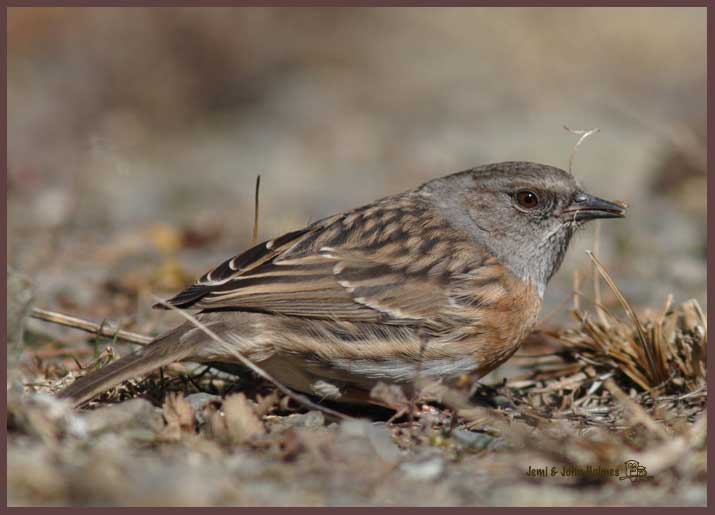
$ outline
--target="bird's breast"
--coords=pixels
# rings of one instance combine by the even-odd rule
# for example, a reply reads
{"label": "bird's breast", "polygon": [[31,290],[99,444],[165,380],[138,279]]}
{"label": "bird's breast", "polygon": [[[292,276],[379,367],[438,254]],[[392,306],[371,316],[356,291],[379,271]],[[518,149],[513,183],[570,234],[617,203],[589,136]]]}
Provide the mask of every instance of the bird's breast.
{"label": "bird's breast", "polygon": [[470,351],[477,365],[478,375],[484,375],[499,366],[512,356],[526,336],[530,333],[538,317],[542,302],[540,291],[536,284],[521,279],[495,260],[490,260],[484,265],[466,275],[451,297],[450,315],[462,323],[453,323],[453,329],[440,338],[446,342],[450,341],[459,346],[465,354]]}

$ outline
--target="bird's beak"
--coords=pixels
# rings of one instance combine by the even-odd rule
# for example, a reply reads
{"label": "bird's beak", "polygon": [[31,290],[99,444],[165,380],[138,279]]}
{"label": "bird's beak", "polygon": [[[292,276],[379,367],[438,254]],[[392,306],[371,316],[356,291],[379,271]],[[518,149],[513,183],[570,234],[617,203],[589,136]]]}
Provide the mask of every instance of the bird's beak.
{"label": "bird's beak", "polygon": [[571,204],[566,207],[562,212],[563,217],[576,221],[584,221],[601,218],[624,218],[626,211],[626,204],[621,202],[617,203],[601,199],[585,193],[579,193],[574,198]]}

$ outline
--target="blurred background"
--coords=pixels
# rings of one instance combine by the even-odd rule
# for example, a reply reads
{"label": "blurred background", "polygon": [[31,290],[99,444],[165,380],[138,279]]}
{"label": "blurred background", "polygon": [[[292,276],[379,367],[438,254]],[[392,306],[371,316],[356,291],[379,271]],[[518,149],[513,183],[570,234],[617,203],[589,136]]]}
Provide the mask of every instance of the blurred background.
{"label": "blurred background", "polygon": [[171,324],[173,315],[149,310],[153,295],[169,295],[251,243],[255,175],[262,174],[259,238],[267,239],[321,217],[412,187],[428,179],[490,162],[527,159],[566,168],[577,137],[562,128],[601,129],[578,149],[574,172],[589,191],[602,197],[627,201],[631,208],[627,220],[603,222],[596,242],[594,224],[581,232],[549,289],[542,316],[567,317],[575,271],[580,269],[585,297],[591,297],[590,265],[584,249],[594,248],[627,297],[638,306],[659,309],[669,293],[679,302],[692,296],[706,303],[706,12],[704,8],[438,8],[309,9],[225,8],[12,8],[8,17],[8,259],[11,267],[31,280],[36,305],[95,320],[106,317],[149,333]]}

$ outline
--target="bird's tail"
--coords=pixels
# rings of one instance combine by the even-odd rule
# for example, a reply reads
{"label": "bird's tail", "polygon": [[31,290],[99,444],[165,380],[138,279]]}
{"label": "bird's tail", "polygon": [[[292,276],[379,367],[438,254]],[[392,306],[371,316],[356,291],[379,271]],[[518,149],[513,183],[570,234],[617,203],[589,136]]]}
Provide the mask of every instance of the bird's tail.
{"label": "bird's tail", "polygon": [[199,342],[196,338],[185,338],[189,341],[182,341],[182,337],[186,332],[187,327],[183,325],[158,337],[150,344],[98,370],[80,378],[60,392],[57,397],[71,399],[76,407],[128,379],[145,374],[159,367],[187,358],[193,354]]}

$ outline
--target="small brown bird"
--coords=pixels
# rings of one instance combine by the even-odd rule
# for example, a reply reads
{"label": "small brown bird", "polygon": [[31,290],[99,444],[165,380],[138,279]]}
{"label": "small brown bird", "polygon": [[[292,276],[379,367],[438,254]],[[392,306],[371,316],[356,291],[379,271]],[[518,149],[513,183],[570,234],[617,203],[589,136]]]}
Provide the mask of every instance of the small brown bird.
{"label": "small brown bird", "polygon": [[79,405],[123,381],[176,361],[236,364],[236,350],[290,388],[325,399],[350,402],[369,402],[369,391],[378,382],[410,385],[418,376],[450,382],[466,373],[478,380],[512,356],[537,319],[546,284],[559,267],[575,229],[590,219],[625,217],[625,207],[586,194],[571,174],[550,166],[526,162],[507,162],[479,167],[429,181],[422,186],[325,219],[256,246],[218,266],[167,302],[178,308],[198,310],[197,318],[219,336],[223,344],[211,339],[190,321],[157,338],[153,343],[76,381],[59,394]]}

